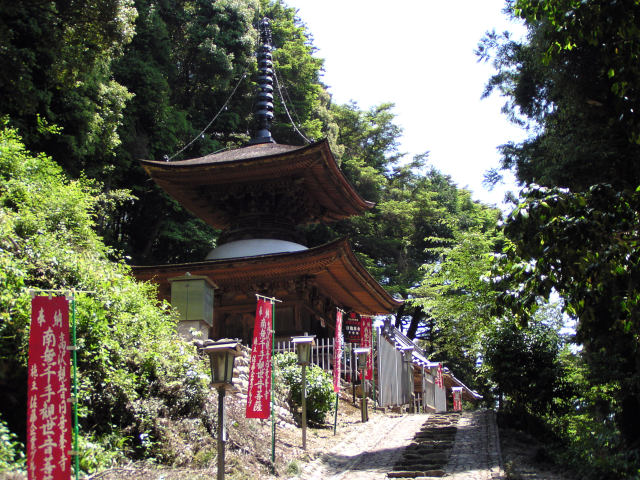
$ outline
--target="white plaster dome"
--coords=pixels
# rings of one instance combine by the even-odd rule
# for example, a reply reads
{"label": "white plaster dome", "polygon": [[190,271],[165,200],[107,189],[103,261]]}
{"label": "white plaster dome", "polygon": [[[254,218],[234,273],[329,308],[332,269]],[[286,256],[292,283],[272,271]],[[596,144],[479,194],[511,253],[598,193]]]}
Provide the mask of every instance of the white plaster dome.
{"label": "white plaster dome", "polygon": [[238,240],[223,244],[215,248],[208,253],[205,260],[210,260],[234,258],[273,254],[292,252],[307,250],[308,248],[300,244],[288,241],[276,239],[245,239],[243,240]]}

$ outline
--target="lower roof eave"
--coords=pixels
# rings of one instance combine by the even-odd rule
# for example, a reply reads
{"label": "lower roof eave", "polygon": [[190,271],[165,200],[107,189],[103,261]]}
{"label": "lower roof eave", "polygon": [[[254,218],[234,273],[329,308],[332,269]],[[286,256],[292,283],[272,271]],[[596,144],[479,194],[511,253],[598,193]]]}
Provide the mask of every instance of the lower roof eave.
{"label": "lower roof eave", "polygon": [[215,260],[181,264],[132,267],[134,275],[140,280],[148,280],[160,283],[174,277],[188,272],[193,275],[204,275],[220,286],[242,283],[252,283],[277,278],[293,278],[306,275],[315,277],[317,283],[335,303],[358,313],[369,315],[384,315],[392,312],[402,305],[402,301],[396,300],[372,277],[356,258],[346,238],[302,251]]}

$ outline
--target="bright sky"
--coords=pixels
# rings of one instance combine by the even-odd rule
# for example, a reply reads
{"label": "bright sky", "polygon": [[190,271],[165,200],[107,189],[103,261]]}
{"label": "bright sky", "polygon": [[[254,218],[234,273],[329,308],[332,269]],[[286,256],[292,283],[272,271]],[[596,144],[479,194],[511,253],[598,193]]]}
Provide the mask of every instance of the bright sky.
{"label": "bright sky", "polygon": [[496,147],[510,140],[518,141],[524,137],[522,130],[510,124],[500,112],[504,100],[497,95],[481,101],[484,86],[493,71],[490,65],[478,62],[473,52],[484,33],[489,30],[522,32],[521,27],[511,23],[502,12],[505,0],[466,0],[450,1],[416,0],[284,0],[288,5],[298,10],[300,18],[306,23],[318,49],[317,56],[325,60],[324,83],[328,85],[335,102],[344,103],[354,99],[363,110],[387,101],[395,104],[396,123],[404,129],[401,150],[412,156],[429,150],[430,163],[443,173],[450,175],[457,186],[471,189],[474,198],[490,204],[500,205],[506,190],[516,189],[512,183],[489,192],[482,187],[483,173],[490,168],[497,167],[500,157]]}

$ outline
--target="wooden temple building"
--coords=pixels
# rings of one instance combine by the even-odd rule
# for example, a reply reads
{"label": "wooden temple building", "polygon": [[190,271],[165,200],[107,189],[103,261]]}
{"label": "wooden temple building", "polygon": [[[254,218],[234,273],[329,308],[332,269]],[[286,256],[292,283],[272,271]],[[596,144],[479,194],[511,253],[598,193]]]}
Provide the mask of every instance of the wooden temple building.
{"label": "wooden temple building", "polygon": [[275,317],[276,339],[306,332],[324,337],[333,336],[336,308],[365,315],[388,314],[402,304],[387,293],[357,260],[347,240],[339,240],[312,248],[307,247],[298,231],[299,226],[315,223],[328,223],[360,214],[373,207],[372,203],[362,199],[342,173],[326,141],[320,141],[302,147],[274,143],[270,130],[273,114],[271,50],[267,25],[261,25],[262,45],[258,54],[259,86],[256,116],[259,126],[250,144],[244,147],[181,161],[142,161],[143,168],[160,187],[191,213],[222,232],[214,249],[201,261],[193,263],[134,267],[136,278],[158,283],[160,297],[170,301],[180,312],[179,330],[186,335],[197,332],[205,338],[241,338],[247,345],[252,339],[257,294],[278,299]]}

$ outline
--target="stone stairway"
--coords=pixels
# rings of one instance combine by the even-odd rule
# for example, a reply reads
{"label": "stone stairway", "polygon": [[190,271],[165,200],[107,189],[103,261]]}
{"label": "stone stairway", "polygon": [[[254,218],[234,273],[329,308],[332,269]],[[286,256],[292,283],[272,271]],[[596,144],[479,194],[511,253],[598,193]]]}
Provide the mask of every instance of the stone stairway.
{"label": "stone stairway", "polygon": [[392,471],[387,474],[388,478],[407,479],[417,479],[423,480],[443,477],[446,473],[446,468],[454,445],[460,413],[447,413],[445,414],[432,414],[421,428],[415,435],[412,441],[406,448],[394,466]]}
{"label": "stone stairway", "polygon": [[300,478],[304,480],[382,480],[386,479],[425,480],[491,480],[504,479],[495,414],[490,409],[459,413],[403,415],[377,415],[368,423],[358,423],[356,428],[331,449],[322,453],[317,459],[306,466]]}

